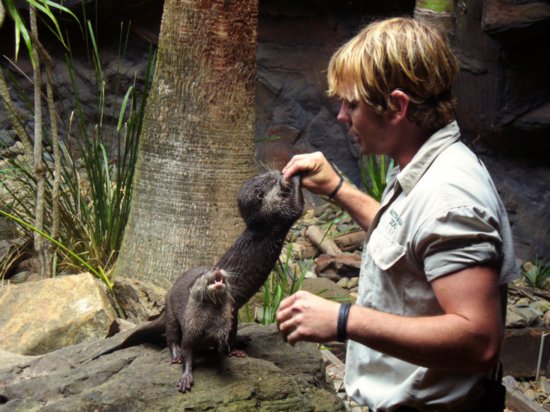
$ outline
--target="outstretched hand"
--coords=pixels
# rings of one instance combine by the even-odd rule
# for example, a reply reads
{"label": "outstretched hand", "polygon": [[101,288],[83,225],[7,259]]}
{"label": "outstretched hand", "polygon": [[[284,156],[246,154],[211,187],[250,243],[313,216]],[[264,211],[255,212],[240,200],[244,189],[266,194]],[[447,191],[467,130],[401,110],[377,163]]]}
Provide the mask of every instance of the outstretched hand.
{"label": "outstretched hand", "polygon": [[303,186],[314,194],[323,195],[328,195],[333,192],[340,180],[340,177],[329,162],[321,152],[314,152],[314,153],[295,155],[282,170],[283,176],[287,179],[296,174],[301,173],[302,177],[301,181]]}
{"label": "outstretched hand", "polygon": [[340,305],[336,302],[331,301],[324,299],[305,291],[299,291],[282,301],[276,315],[278,328],[287,342],[293,344],[299,341],[310,341],[319,343],[332,341],[336,340],[337,332],[337,325],[338,313]]}

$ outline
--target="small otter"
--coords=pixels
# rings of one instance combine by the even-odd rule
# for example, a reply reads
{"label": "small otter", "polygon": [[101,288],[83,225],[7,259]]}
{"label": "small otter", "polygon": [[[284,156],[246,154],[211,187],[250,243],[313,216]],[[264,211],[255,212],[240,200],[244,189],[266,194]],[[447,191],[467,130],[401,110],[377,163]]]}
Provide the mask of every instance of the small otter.
{"label": "small otter", "polygon": [[[261,287],[269,275],[279,256],[286,236],[290,228],[303,212],[304,203],[299,176],[295,176],[287,182],[280,172],[274,171],[261,174],[246,181],[238,192],[237,198],[240,213],[246,225],[246,229],[219,260],[215,267],[231,276],[229,292],[232,298],[231,309],[231,325],[227,329],[225,323],[228,306],[210,306],[221,311],[215,313],[216,322],[212,324],[213,336],[224,335],[226,330],[230,331],[228,343],[231,350],[235,350],[237,329],[238,311]],[[204,330],[211,326],[202,320],[203,312],[193,306],[196,301],[186,298],[185,288],[192,287],[193,277],[197,278],[208,269],[204,268],[191,269],[180,276],[167,294],[166,307],[158,318],[139,327],[122,342],[116,346],[96,355],[93,359],[108,353],[142,343],[151,341],[165,333],[173,362],[180,362],[182,354],[185,359],[185,372],[178,386],[181,392],[188,390],[192,382],[191,365],[187,363],[188,352],[212,339],[211,335],[203,341],[199,332],[192,340],[186,340],[185,333],[189,330]],[[215,338],[214,346],[222,347],[221,338]],[[180,332],[183,336],[181,349],[177,345]],[[183,327],[177,328],[177,324],[182,325],[181,318],[185,322]],[[214,329],[221,328],[220,332]]]}
{"label": "small otter", "polygon": [[213,347],[220,353],[229,354],[229,339],[232,322],[233,300],[229,292],[228,277],[226,272],[222,269],[196,268],[187,271],[178,278],[167,295],[165,312],[166,324],[166,341],[172,357],[172,363],[184,363],[184,372],[177,386],[179,391],[183,393],[190,389],[193,382],[192,368],[194,351],[198,348]]}

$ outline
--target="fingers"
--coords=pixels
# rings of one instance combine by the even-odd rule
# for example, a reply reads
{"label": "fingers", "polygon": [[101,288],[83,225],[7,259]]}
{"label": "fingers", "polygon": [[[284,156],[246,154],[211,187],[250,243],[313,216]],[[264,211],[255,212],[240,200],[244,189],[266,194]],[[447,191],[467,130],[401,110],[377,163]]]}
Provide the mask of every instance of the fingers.
{"label": "fingers", "polygon": [[296,174],[301,173],[302,177],[301,179],[302,185],[313,193],[317,194],[326,195],[330,193],[338,183],[340,178],[332,166],[321,152],[308,153],[310,154],[295,155],[282,170],[283,176],[287,179]]}
{"label": "fingers", "polygon": [[290,336],[292,332],[297,329],[296,320],[293,315],[296,310],[296,302],[300,294],[300,291],[284,299],[280,304],[276,314],[276,320],[278,328],[284,340],[289,343],[294,344],[297,340],[296,335]]}
{"label": "fingers", "polygon": [[295,155],[291,159],[283,169],[282,172],[285,178],[287,179],[296,174],[300,172],[307,174],[315,171],[319,168],[318,164],[324,157],[321,152],[314,152],[314,153]]}

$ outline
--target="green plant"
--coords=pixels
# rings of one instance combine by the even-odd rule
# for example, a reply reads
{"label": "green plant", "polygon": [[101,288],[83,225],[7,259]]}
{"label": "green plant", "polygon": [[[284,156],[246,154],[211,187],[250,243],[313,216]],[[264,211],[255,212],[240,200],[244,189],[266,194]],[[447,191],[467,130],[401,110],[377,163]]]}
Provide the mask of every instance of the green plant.
{"label": "green plant", "polygon": [[[34,47],[32,35],[29,31],[17,7],[16,1],[12,0],[3,0],[7,13],[14,22],[15,28],[15,47],[16,57],[19,51],[21,38],[23,38],[25,44],[28,50],[31,60],[35,60],[32,52]],[[51,9],[53,8],[70,15],[77,21],[79,21],[74,14],[67,8],[56,2],[48,0],[26,0],[25,2],[32,8],[39,10],[53,26],[47,26],[49,30],[53,33],[64,46],[66,46],[59,24]]]}
{"label": "green plant", "polygon": [[70,255],[81,264],[84,268],[88,270],[97,277],[105,282],[107,286],[111,289],[113,285],[110,281],[105,273],[101,268],[97,270],[89,264],[77,254],[71,250],[61,243],[54,239],[46,233],[43,232],[24,221],[4,211],[0,210],[0,214],[4,215],[4,216],[9,218],[18,223],[27,229],[37,233],[49,241],[53,243]]}
{"label": "green plant", "polygon": [[[3,0],[8,14],[13,21],[15,28],[15,54],[17,59],[21,36],[27,47],[32,65],[33,77],[34,118],[33,125],[33,142],[23,123],[19,118],[4,77],[3,72],[0,68],[0,93],[10,121],[21,141],[25,151],[25,159],[29,164],[33,163],[33,171],[36,181],[36,203],[34,217],[34,227],[40,231],[44,230],[44,219],[46,206],[44,197],[45,183],[45,171],[43,163],[43,119],[42,96],[43,84],[46,89],[46,99],[51,131],[51,139],[56,170],[54,181],[54,194],[52,207],[54,211],[53,237],[58,238],[58,215],[59,163],[58,131],[52,85],[53,81],[53,66],[51,58],[39,40],[37,19],[39,13],[46,27],[56,36],[62,45],[66,47],[58,22],[51,9],[56,9],[74,17],[78,21],[76,17],[70,10],[55,2],[48,0],[26,0],[29,13],[29,29],[14,1],[10,0]],[[51,276],[50,265],[53,256],[51,248],[45,243],[44,239],[35,232],[34,239],[34,250],[40,262],[40,276]],[[46,75],[44,81],[42,75],[43,68]]]}
{"label": "green plant", "polygon": [[[79,96],[71,56],[67,56],[66,62],[73,86],[73,104],[75,108],[66,129],[69,136],[74,136],[77,143],[76,151],[61,143],[61,188],[59,192],[60,206],[60,232],[58,241],[54,242],[45,232],[50,232],[53,220],[53,210],[46,210],[45,230],[35,230],[31,224],[35,211],[33,199],[37,189],[36,179],[25,160],[15,158],[10,161],[10,174],[8,179],[0,181],[10,196],[7,206],[10,212],[28,232],[38,233],[60,248],[59,252],[61,259],[56,263],[59,269],[88,270],[105,280],[109,284],[106,276],[119,250],[128,216],[132,189],[132,183],[144,113],[146,97],[150,86],[154,64],[154,53],[149,60],[143,89],[138,93],[136,79],[124,92],[120,87],[120,74],[115,75],[114,88],[103,74],[97,43],[93,40],[92,58],[94,65],[93,71],[97,77],[98,119],[86,118]],[[50,204],[54,196],[53,183],[55,170],[46,153],[44,159],[46,178],[45,196],[46,204]],[[105,92],[107,88],[115,90],[115,102],[107,101]],[[93,28],[88,24],[88,35],[94,40]],[[46,130],[46,142],[50,143],[48,130]]]}
{"label": "green plant", "polygon": [[385,188],[387,184],[387,177],[391,172],[394,166],[394,162],[393,159],[389,159],[385,156],[367,155],[363,155],[358,162],[362,183],[364,188],[367,193],[376,200],[380,201]]}
{"label": "green plant", "polygon": [[550,265],[545,263],[537,257],[534,263],[528,262],[528,264],[524,264],[522,268],[522,275],[528,285],[534,288],[538,288],[542,287],[544,283],[550,276]]}
{"label": "green plant", "polygon": [[298,291],[301,287],[307,271],[311,262],[299,259],[297,264],[293,265],[293,244],[289,243],[286,248],[284,260],[280,260],[276,263],[272,272],[264,284],[262,289],[263,295],[261,324],[267,325],[275,322],[277,309],[284,298]]}

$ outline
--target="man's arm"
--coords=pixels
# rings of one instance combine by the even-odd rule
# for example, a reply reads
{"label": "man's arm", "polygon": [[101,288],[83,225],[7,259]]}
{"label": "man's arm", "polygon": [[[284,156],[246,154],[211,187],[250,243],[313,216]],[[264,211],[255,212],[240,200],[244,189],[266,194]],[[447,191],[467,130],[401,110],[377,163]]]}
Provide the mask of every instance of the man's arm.
{"label": "man's arm", "polygon": [[[376,350],[418,365],[433,368],[468,371],[485,372],[493,368],[498,357],[502,336],[500,297],[496,271],[492,268],[483,266],[476,266],[441,277],[431,283],[443,311],[442,315],[426,317],[407,317],[394,315],[355,305],[350,308],[347,326],[348,338],[366,345]],[[301,340],[324,342],[336,340],[337,318],[340,305],[305,292],[299,292],[281,303],[277,316],[277,321],[280,329],[290,344]]]}
{"label": "man's arm", "polygon": [[[282,171],[286,179],[297,173],[302,173],[302,185],[314,194],[329,196],[339,184],[340,177],[333,168],[321,152],[316,152],[308,154],[297,155],[292,158]],[[380,206],[378,202],[366,194],[355,188],[350,184],[345,181],[336,194],[333,199],[339,203],[363,229],[367,230]]]}

